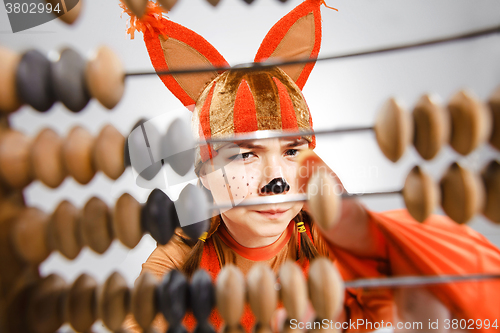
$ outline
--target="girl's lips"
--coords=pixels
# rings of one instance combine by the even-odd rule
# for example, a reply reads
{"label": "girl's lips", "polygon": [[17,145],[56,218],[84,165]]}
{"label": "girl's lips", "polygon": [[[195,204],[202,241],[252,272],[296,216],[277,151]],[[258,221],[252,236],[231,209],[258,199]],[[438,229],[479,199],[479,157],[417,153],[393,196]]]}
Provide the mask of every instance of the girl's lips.
{"label": "girl's lips", "polygon": [[260,215],[269,219],[278,219],[284,215],[288,210],[289,209],[283,210],[285,209],[280,209],[278,210],[268,210],[254,211],[256,212],[260,214]]}

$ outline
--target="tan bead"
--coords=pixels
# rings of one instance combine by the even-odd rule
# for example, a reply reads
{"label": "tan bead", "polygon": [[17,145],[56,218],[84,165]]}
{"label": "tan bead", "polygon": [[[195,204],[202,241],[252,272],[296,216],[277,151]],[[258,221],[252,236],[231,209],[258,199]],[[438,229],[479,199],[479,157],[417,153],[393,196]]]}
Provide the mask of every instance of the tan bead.
{"label": "tan bead", "polygon": [[451,117],[451,133],[450,144],[454,150],[463,155],[467,155],[484,143],[490,137],[491,131],[491,115],[486,106],[471,94],[465,91],[461,91],[453,96],[448,106],[448,110]]}
{"label": "tan bead", "polygon": [[312,216],[316,224],[324,230],[329,230],[335,226],[341,215],[342,200],[341,197],[342,189],[332,176],[321,170],[320,170],[313,174],[308,183],[307,188],[308,204]]}
{"label": "tan bead", "polygon": [[500,164],[496,161],[491,161],[486,167],[482,173],[482,177],[486,192],[486,201],[484,206],[483,213],[487,218],[496,223],[500,223]]}
{"label": "tan bead", "polygon": [[397,162],[401,157],[412,140],[413,136],[413,128],[412,119],[408,113],[398,103],[395,99],[391,98],[384,104],[377,117],[374,128],[377,141],[381,150],[386,157],[393,162]]}
{"label": "tan bead", "polygon": [[83,210],[81,220],[81,233],[84,244],[88,246],[93,250],[99,254],[103,254],[110,246],[113,240],[113,234],[109,209],[105,203],[100,198],[94,197],[88,201]]}
{"label": "tan bead", "polygon": [[220,1],[221,0],[207,0],[208,3],[215,7],[216,6],[217,6]]}
{"label": "tan bead", "polygon": [[111,109],[115,107],[121,99],[124,92],[124,85],[125,81],[124,70],[120,60],[111,49],[105,46],[103,46],[98,49],[96,57],[88,62],[86,72],[86,79],[90,93],[95,98],[106,108]]}
{"label": "tan bead", "polygon": [[[76,21],[80,14],[83,0],[79,0],[76,5],[64,14],[58,17],[60,20],[67,24],[72,24]],[[61,2],[58,0],[46,0],[47,3],[51,3],[53,7],[51,8],[55,9],[57,5],[61,6]],[[66,7],[66,4],[64,4],[64,8],[60,8],[62,12]]]}
{"label": "tan bead", "polygon": [[439,189],[436,183],[432,179],[432,178],[421,170],[419,166],[415,166],[410,172],[406,179],[402,194],[407,208],[409,212],[415,220],[422,222],[434,211],[439,199]]}
{"label": "tan bead", "polygon": [[179,0],[158,0],[158,1],[163,8],[168,11],[170,11],[177,2]]}
{"label": "tan bead", "polygon": [[64,180],[67,174],[64,165],[62,153],[63,140],[51,129],[43,129],[35,139],[31,148],[30,156],[31,164],[35,178],[39,180],[49,187],[52,188],[57,188]]}
{"label": "tan bead", "polygon": [[261,263],[257,263],[252,266],[247,276],[248,300],[253,313],[256,318],[257,324],[255,332],[265,333],[271,333],[270,321],[277,306],[278,295],[275,287],[276,283],[276,278],[272,270],[266,265]]}
{"label": "tan bead", "polygon": [[147,4],[148,4],[148,0],[123,0],[125,4],[132,12],[138,18],[142,18],[146,10]]}
{"label": "tan bead", "polygon": [[426,160],[431,160],[437,155],[443,145],[449,141],[450,129],[450,120],[446,110],[439,105],[428,95],[424,95],[420,99],[413,111],[413,120],[415,127],[414,145],[418,153]]}
{"label": "tan bead", "polygon": [[157,313],[158,313],[156,292],[157,284],[156,278],[150,272],[145,272],[139,276],[135,283],[134,289],[132,290],[131,301],[131,311],[140,327],[146,330],[149,328]]}
{"label": "tan bead", "polygon": [[63,159],[67,172],[78,182],[84,185],[91,181],[95,174],[95,170],[92,157],[94,140],[91,134],[86,130],[80,127],[74,127],[70,132],[63,145]]}
{"label": "tan bead", "polygon": [[483,185],[479,178],[468,170],[463,168],[456,163],[453,163],[446,172],[440,182],[441,192],[441,204],[446,214],[456,222],[462,224],[468,221],[478,212],[482,209],[485,197]]}
{"label": "tan bead", "polygon": [[66,312],[68,321],[77,332],[87,332],[96,320],[97,314],[97,294],[96,296],[97,283],[92,277],[84,273],[75,280],[68,293],[67,305]]}
{"label": "tan bead", "polygon": [[0,47],[0,113],[6,114],[18,110],[22,103],[18,96],[16,89],[16,72],[21,56],[18,54],[6,48]]}
{"label": "tan bead", "polygon": [[308,284],[310,299],[316,313],[317,319],[321,320],[325,319],[332,320],[336,320],[342,310],[344,298],[344,283],[339,273],[330,260],[326,258],[318,258],[313,261],[310,267],[309,272]]}
{"label": "tan bead", "polygon": [[21,258],[30,263],[34,264],[38,264],[42,262],[47,258],[51,251],[47,239],[48,224],[49,216],[40,210],[38,209],[29,207],[24,210],[17,219],[12,231],[13,233],[12,238],[14,247]]}
{"label": "tan bead", "polygon": [[498,87],[490,98],[488,103],[491,113],[493,120],[493,128],[490,140],[491,145],[498,150],[500,150],[500,87]]}
{"label": "tan bead", "polygon": [[217,308],[226,325],[224,332],[244,332],[244,329],[238,330],[241,317],[243,313],[245,301],[245,281],[242,273],[237,267],[231,264],[227,264],[222,269],[217,277],[216,286],[216,302]]}
{"label": "tan bead", "polygon": [[0,176],[5,183],[11,187],[19,189],[25,187],[32,181],[32,177],[30,165],[30,153],[31,143],[29,138],[20,132],[13,130],[7,130],[0,134]]}
{"label": "tan bead", "polygon": [[94,149],[94,162],[96,169],[102,171],[110,178],[114,180],[118,179],[121,176],[125,169],[124,162],[124,153],[125,137],[115,128],[111,125],[106,125],[101,131],[95,142]]}
{"label": "tan bead", "polygon": [[124,193],[117,201],[114,208],[112,221],[113,225],[113,229],[117,238],[126,246],[133,249],[140,241],[143,235],[143,231],[141,225],[141,206],[130,194]]}
{"label": "tan bead", "polygon": [[81,238],[79,234],[78,221],[79,213],[76,207],[68,201],[63,201],[58,206],[52,215],[49,221],[49,239],[53,249],[57,250],[68,259],[72,260],[76,258],[82,249]]}
{"label": "tan bead", "polygon": [[108,329],[112,331],[117,331],[121,326],[129,310],[130,296],[130,291],[124,278],[118,273],[114,271],[107,279],[102,287],[99,297],[99,303],[98,307],[99,311],[99,316]]}
{"label": "tan bead", "polygon": [[[286,310],[288,319],[295,319],[299,320],[303,319],[306,311],[308,301],[307,284],[301,269],[294,261],[288,260],[280,267],[279,276],[281,286],[280,293],[280,297]],[[292,330],[286,327],[287,331],[291,331]]]}
{"label": "tan bead", "polygon": [[30,296],[27,311],[27,317],[31,330],[37,333],[49,333],[57,331],[64,322],[64,297],[67,291],[68,287],[63,278],[55,274],[51,274],[38,282],[35,287]]}

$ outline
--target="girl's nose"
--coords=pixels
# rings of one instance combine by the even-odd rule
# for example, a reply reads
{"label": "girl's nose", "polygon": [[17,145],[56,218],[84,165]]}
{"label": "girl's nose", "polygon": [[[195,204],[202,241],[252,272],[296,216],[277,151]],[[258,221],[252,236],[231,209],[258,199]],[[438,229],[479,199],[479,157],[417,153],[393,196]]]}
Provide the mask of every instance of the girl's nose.
{"label": "girl's nose", "polygon": [[275,178],[272,180],[266,185],[260,189],[260,194],[264,195],[275,194],[280,194],[288,192],[290,190],[290,186],[286,181],[284,178]]}

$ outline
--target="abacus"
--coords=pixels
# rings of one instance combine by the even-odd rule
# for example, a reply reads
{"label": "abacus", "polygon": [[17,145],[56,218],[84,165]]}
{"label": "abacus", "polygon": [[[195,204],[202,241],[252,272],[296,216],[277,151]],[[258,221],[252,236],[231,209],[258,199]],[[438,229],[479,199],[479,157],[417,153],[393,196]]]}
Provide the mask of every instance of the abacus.
{"label": "abacus", "polygon": [[[164,133],[151,127],[145,130],[143,118],[131,127],[130,135],[124,135],[110,123],[94,136],[83,126],[75,126],[63,137],[47,127],[30,136],[9,126],[9,116],[23,105],[44,113],[58,101],[75,114],[85,109],[93,97],[105,108],[113,109],[124,96],[125,83],[138,75],[126,71],[117,54],[107,47],[100,47],[89,61],[70,47],[62,49],[57,61],[49,60],[41,51],[29,50],[17,53],[2,46],[0,50],[0,109],[2,113],[0,139],[0,212],[1,303],[0,329],[9,332],[54,332],[67,322],[76,331],[88,331],[99,318],[110,331],[119,331],[126,315],[131,313],[142,328],[148,330],[155,315],[161,311],[173,330],[185,330],[182,320],[187,310],[191,310],[198,321],[197,332],[214,332],[206,320],[215,305],[225,321],[224,331],[241,331],[239,320],[246,300],[256,317],[259,331],[269,332],[271,316],[280,298],[287,312],[288,320],[302,316],[309,298],[319,320],[335,320],[342,306],[344,289],[356,282],[363,288],[363,281],[343,282],[331,264],[321,258],[312,264],[307,281],[296,264],[288,263],[281,268],[278,285],[274,273],[264,266],[256,265],[246,278],[236,268],[229,265],[223,268],[216,283],[203,271],[198,271],[189,282],[179,271],[171,271],[161,283],[148,274],[142,275],[133,289],[120,273],[112,273],[103,284],[87,273],[69,283],[56,274],[41,277],[38,267],[55,250],[71,261],[86,247],[98,254],[105,254],[115,238],[132,250],[146,234],[150,234],[158,244],[167,244],[178,227],[182,226],[185,233],[195,240],[207,227],[206,223],[185,224],[178,220],[201,220],[200,216],[181,217],[192,212],[186,207],[182,213],[180,207],[190,201],[198,202],[202,210],[225,207],[211,207],[196,187],[187,187],[178,200],[171,200],[162,190],[154,189],[143,204],[128,193],[122,194],[111,209],[100,197],[93,197],[80,207],[63,199],[54,210],[37,208],[25,203],[22,190],[36,180],[55,190],[69,177],[82,185],[89,184],[99,171],[111,180],[118,180],[127,168],[134,167],[140,177],[151,181],[167,163],[179,176],[188,173],[194,163],[189,157],[152,162],[145,168],[137,166],[151,138],[159,137],[178,146],[190,138],[178,138],[187,132],[181,123],[172,123]],[[467,91],[457,91],[444,106],[428,95],[423,95],[410,114],[396,99],[389,99],[378,111],[375,122],[367,126],[321,129],[313,133],[318,136],[354,135],[361,132],[373,133],[380,151],[392,162],[398,162],[412,145],[423,160],[433,160],[447,143],[459,154],[464,156],[485,145],[500,150],[500,90],[496,90],[486,102]],[[440,202],[445,213],[458,223],[465,223],[479,212],[495,223],[500,223],[499,198],[500,184],[498,152],[479,175],[454,162],[442,175],[439,185],[419,166],[412,167],[403,186],[383,192],[330,194],[320,196],[310,193],[289,200],[308,200],[317,223],[327,229],[338,220],[340,198],[368,196],[401,195],[411,215],[422,224]],[[309,181],[309,190],[332,181],[326,174],[318,174]],[[139,15],[147,2],[128,0],[127,5]],[[270,133],[267,138],[310,134],[306,133]],[[455,277],[443,277],[431,283],[451,282]],[[176,1],[160,1],[163,7],[170,9]],[[397,280],[387,279],[385,286],[399,286]],[[237,140],[255,139],[250,135]],[[305,155],[304,159],[314,160],[313,156]],[[412,285],[425,282],[416,279]],[[213,6],[219,1],[209,1]],[[210,144],[218,140],[206,140]]]}

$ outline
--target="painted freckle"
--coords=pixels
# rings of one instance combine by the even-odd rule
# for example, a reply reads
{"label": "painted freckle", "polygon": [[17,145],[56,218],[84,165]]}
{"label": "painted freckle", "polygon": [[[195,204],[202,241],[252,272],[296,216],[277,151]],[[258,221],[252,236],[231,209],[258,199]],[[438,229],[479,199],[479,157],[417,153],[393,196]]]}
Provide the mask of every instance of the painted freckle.
{"label": "painted freckle", "polygon": [[231,178],[234,179],[235,179],[235,177]]}
{"label": "painted freckle", "polygon": [[231,186],[228,187],[231,188]]}
{"label": "painted freckle", "polygon": [[248,186],[249,186],[249,183],[245,184]]}

